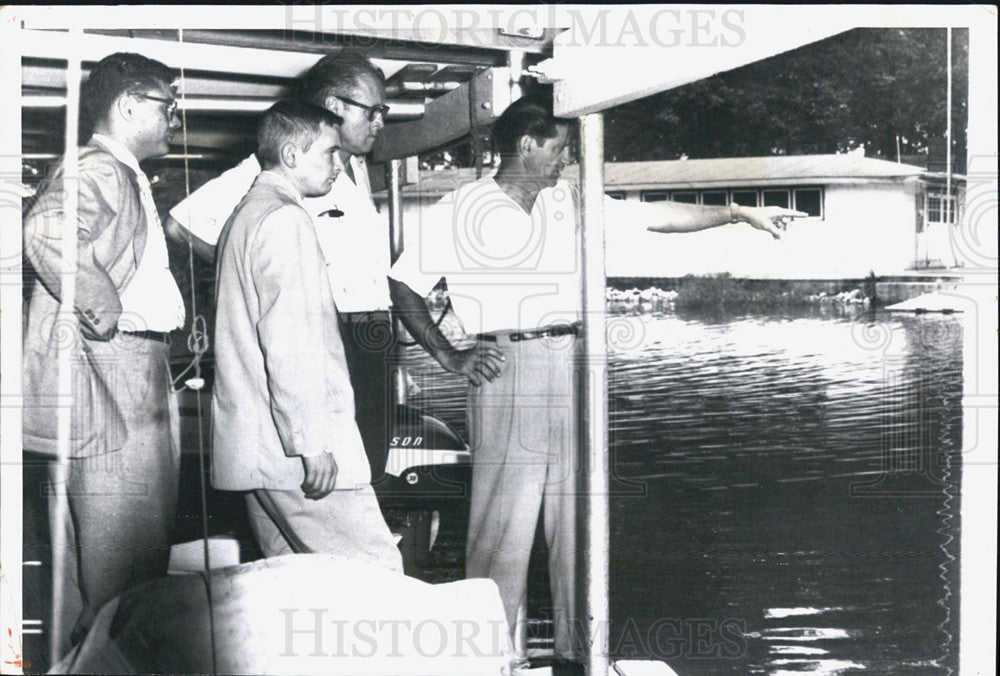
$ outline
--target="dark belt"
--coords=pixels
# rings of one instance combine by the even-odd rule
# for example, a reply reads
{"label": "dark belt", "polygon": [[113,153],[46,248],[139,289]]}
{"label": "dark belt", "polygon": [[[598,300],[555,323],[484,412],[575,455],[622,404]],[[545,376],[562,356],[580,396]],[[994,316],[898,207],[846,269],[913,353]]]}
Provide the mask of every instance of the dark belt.
{"label": "dark belt", "polygon": [[167,332],[152,331],[148,330],[141,331],[123,331],[123,333],[129,336],[141,338],[161,342],[166,344],[170,343],[169,333]]}
{"label": "dark belt", "polygon": [[512,332],[502,331],[497,334],[491,333],[482,333],[477,335],[478,340],[490,342],[498,342],[498,335],[504,335],[508,337],[511,342],[518,342],[551,337],[556,337],[566,335],[579,335],[581,328],[579,323],[572,324],[560,324],[543,327],[528,331],[519,332],[511,331]]}
{"label": "dark belt", "polygon": [[383,310],[379,311],[353,312],[338,313],[339,318],[342,323],[349,324],[356,324],[376,322],[385,322],[389,321],[389,315],[388,311]]}

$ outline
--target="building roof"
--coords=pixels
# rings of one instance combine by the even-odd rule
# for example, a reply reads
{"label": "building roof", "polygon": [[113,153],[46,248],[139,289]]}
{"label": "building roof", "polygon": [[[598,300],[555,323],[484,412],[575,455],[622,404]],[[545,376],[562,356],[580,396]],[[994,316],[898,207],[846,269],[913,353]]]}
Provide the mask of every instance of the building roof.
{"label": "building roof", "polygon": [[[775,185],[808,185],[842,183],[863,183],[877,181],[900,181],[929,175],[926,169],[917,166],[864,157],[860,152],[843,154],[753,157],[605,163],[605,190],[672,190]],[[475,179],[475,171],[471,169],[451,169],[438,171],[421,171],[419,184],[404,187],[404,193],[442,194]],[[578,180],[579,165],[570,165],[564,169],[562,177],[574,183]]]}
{"label": "building roof", "polygon": [[903,179],[920,175],[926,171],[920,167],[864,157],[856,153],[843,154],[704,159],[690,159],[667,161],[606,163],[605,168],[605,186],[621,189],[666,186],[675,189],[686,187],[698,188],[731,186],[745,184],[827,183],[832,181],[882,179]]}

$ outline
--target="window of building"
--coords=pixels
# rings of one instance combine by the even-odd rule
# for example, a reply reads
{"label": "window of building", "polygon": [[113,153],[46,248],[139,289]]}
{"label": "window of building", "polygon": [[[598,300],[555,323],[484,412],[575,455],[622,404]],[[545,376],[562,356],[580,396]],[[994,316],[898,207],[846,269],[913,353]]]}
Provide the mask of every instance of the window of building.
{"label": "window of building", "polygon": [[625,198],[625,191],[606,191],[606,196],[613,199],[624,200]]}
{"label": "window of building", "polygon": [[702,203],[703,205],[724,206],[729,204],[727,192],[725,191],[706,191],[701,193]]}
{"label": "window of building", "polygon": [[822,218],[822,191],[818,188],[805,188],[803,189],[795,189],[793,192],[794,204],[793,209],[807,213],[809,217]]}
{"label": "window of building", "polygon": [[789,193],[788,189],[769,189],[762,191],[763,202],[763,206],[773,206],[785,208],[789,208],[790,204]]}
{"label": "window of building", "polygon": [[947,223],[954,224],[956,217],[955,211],[956,207],[956,202],[954,196],[949,197],[942,193],[929,193],[927,196],[927,223]]}
{"label": "window of building", "polygon": [[756,190],[732,190],[732,202],[733,202],[741,206],[747,206],[754,207],[758,206],[758,198]]}
{"label": "window of building", "polygon": [[643,191],[641,194],[641,200],[644,202],[648,202],[667,201],[667,193],[664,191]]}
{"label": "window of building", "polygon": [[[824,219],[824,188],[820,186],[797,187],[793,186],[775,187],[664,191],[656,190],[641,191],[640,197],[643,202],[651,202],[669,200],[677,202],[715,206],[725,206],[731,203],[749,207],[772,206],[795,209],[807,213],[809,218]],[[927,221],[932,222],[943,217],[944,195],[939,193],[928,193],[927,198]],[[609,191],[608,196],[625,198],[625,191]],[[952,213],[952,223],[956,219]]]}

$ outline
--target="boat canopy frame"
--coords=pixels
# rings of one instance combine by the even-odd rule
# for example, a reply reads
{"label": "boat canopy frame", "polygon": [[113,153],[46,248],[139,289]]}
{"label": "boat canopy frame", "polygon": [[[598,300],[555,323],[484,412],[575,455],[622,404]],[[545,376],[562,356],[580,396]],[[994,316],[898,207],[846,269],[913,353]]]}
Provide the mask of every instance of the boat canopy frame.
{"label": "boat canopy frame", "polygon": [[[474,126],[489,124],[518,93],[522,76],[554,83],[556,115],[580,118],[584,280],[581,286],[590,372],[585,397],[587,480],[587,616],[591,617],[588,674],[609,674],[608,639],[608,422],[604,331],[603,110],[786,51],[858,26],[970,25],[970,38],[993,56],[976,63],[976,80],[970,66],[970,126],[974,85],[993,89],[976,101],[992,102],[992,123],[996,120],[996,15],[977,8],[887,7],[865,6],[849,12],[838,6],[748,6],[711,15],[712,20],[736,22],[739,44],[701,43],[700,22],[710,16],[704,7],[632,7],[619,10],[539,6],[546,14],[538,20],[538,8],[507,7],[476,27],[423,29],[413,24],[419,13],[405,12],[398,25],[367,28],[344,22],[345,13],[375,10],[301,6],[242,8],[240,19],[227,18],[225,9],[203,14],[134,7],[102,8],[98,14],[88,7],[32,8],[8,6],[2,9],[2,40],[15,58],[4,58],[1,98],[6,126],[0,151],[0,178],[21,177],[22,138],[30,146],[33,130],[21,128],[21,112],[62,107],[77,100],[80,76],[74,64],[88,65],[113,51],[135,51],[185,70],[197,86],[191,94],[191,111],[257,112],[275,98],[284,85],[309,68],[319,54],[352,46],[367,49],[389,78],[390,93],[401,97],[391,105],[413,104],[398,121],[391,119],[374,152],[375,161],[387,164],[392,222],[399,223],[400,163],[408,157],[466,136]],[[4,409],[3,460],[7,467],[20,466],[20,346],[9,340],[20,303],[20,263],[12,263],[11,284],[3,284],[4,350],[2,364],[4,401],[19,402]],[[992,568],[963,569],[962,604],[996,587],[995,510],[992,521],[974,535],[963,520],[963,541],[992,542]],[[630,39],[642,38],[643,24],[682,13],[688,21],[686,44],[643,44],[614,49],[631,24]],[[985,630],[995,637],[995,621],[979,615],[977,622],[962,622],[962,667],[989,663],[991,642],[974,639]],[[21,536],[6,529],[0,554],[16,607],[21,607]],[[4,514],[20,512],[21,484],[4,471],[2,495]],[[3,227],[4,251],[21,251],[20,231]],[[985,147],[996,156],[996,130],[988,121]],[[70,151],[76,135],[68,128],[60,154]],[[473,10],[428,8],[446,17]],[[514,14],[533,11],[534,21],[519,21]],[[607,33],[596,32],[604,19],[613,24]],[[221,91],[248,94],[217,96],[215,86]],[[994,470],[991,491],[995,502],[996,478]],[[970,134],[970,157],[976,148]]]}

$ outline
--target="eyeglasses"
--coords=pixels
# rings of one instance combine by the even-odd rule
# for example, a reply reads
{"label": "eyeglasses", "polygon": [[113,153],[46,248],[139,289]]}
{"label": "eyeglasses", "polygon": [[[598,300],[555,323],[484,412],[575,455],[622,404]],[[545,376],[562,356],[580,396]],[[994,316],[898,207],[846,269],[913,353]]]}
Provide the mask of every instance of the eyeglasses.
{"label": "eyeglasses", "polygon": [[172,118],[176,113],[178,106],[178,102],[172,98],[165,98],[147,94],[141,93],[132,95],[136,97],[167,104],[166,112],[168,119]]}
{"label": "eyeglasses", "polygon": [[348,104],[364,109],[366,112],[367,119],[370,121],[374,121],[376,115],[381,115],[385,119],[389,110],[389,106],[384,104],[372,105],[370,106],[340,95],[336,95],[339,99]]}

